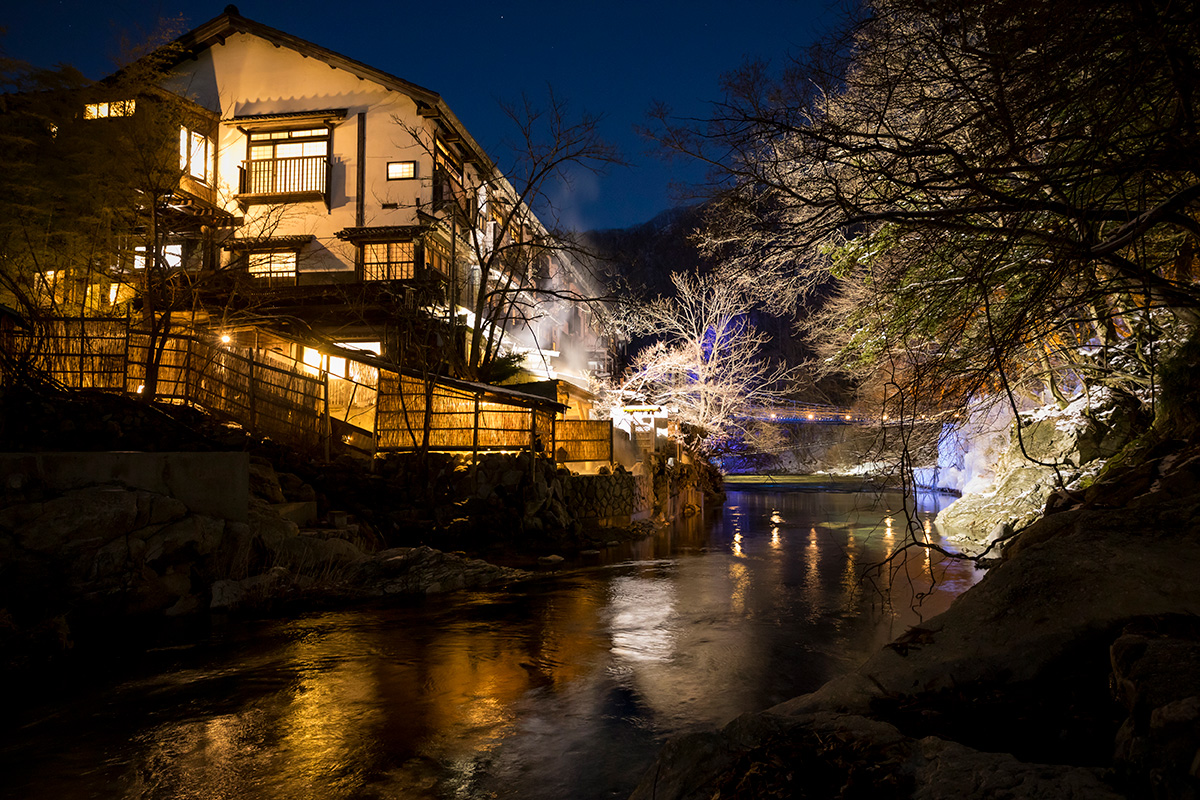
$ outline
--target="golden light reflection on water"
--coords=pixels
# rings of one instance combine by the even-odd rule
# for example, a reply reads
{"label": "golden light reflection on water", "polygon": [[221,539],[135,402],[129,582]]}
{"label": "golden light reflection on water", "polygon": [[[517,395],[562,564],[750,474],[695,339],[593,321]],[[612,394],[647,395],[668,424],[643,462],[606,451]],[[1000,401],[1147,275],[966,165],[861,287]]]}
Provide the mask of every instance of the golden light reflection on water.
{"label": "golden light reflection on water", "polygon": [[804,551],[805,575],[805,584],[806,594],[810,605],[814,605],[815,597],[821,586],[819,565],[820,565],[817,528],[811,527]]}
{"label": "golden light reflection on water", "polygon": [[[686,554],[567,577],[558,589],[429,601],[430,608],[315,615],[313,620],[276,624],[281,644],[271,650],[267,666],[239,662],[232,674],[199,676],[215,683],[192,710],[152,718],[138,731],[137,762],[128,768],[123,795],[150,798],[322,798],[377,797],[431,798],[495,796],[494,783],[480,789],[493,766],[523,748],[561,775],[581,766],[600,745],[588,736],[618,738],[616,719],[634,715],[641,730],[722,725],[742,711],[781,700],[761,689],[778,674],[805,668],[822,677],[829,663],[862,655],[840,649],[876,636],[862,596],[861,571],[910,537],[901,517],[860,514],[847,498],[831,511],[805,498],[772,498],[729,505],[722,527],[689,541]],[[946,568],[928,551],[905,568],[915,576]],[[938,541],[928,516],[921,527],[927,541]]]}
{"label": "golden light reflection on water", "polygon": [[861,577],[858,563],[859,549],[854,535],[852,531],[847,535],[844,549],[844,555],[845,561],[840,584],[842,588],[842,607],[846,609],[851,608],[861,588]]}
{"label": "golden light reflection on water", "polygon": [[745,564],[738,562],[731,562],[728,569],[731,582],[730,607],[734,614],[743,615],[747,609],[747,595],[750,585],[750,572]]}

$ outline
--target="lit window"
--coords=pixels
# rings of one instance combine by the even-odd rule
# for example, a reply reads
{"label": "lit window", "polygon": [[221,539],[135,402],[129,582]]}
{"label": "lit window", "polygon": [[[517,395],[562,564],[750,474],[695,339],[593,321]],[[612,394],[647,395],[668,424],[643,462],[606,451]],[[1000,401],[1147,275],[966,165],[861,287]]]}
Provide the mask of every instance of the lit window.
{"label": "lit window", "polygon": [[438,138],[434,153],[435,164],[450,174],[456,180],[461,183],[462,179],[462,165],[460,161],[451,151],[448,145]]}
{"label": "lit window", "polygon": [[242,191],[252,194],[276,194],[326,191],[327,162],[330,145],[330,131],[326,128],[307,128],[303,129],[250,133],[246,180]]}
{"label": "lit window", "polygon": [[[166,269],[177,269],[183,266],[183,245],[178,243],[164,245],[161,254]],[[136,246],[134,250],[133,265],[135,269],[145,269],[147,260],[147,246]]]}
{"label": "lit window", "polygon": [[414,246],[413,242],[387,242],[383,243],[371,243],[363,245],[363,280],[404,280],[413,278],[415,265]]}
{"label": "lit window", "polygon": [[251,276],[256,279],[270,284],[283,283],[294,284],[297,273],[297,253],[293,251],[250,252],[248,262],[248,269]]}
{"label": "lit window", "polygon": [[113,117],[126,117],[134,115],[136,100],[129,99],[109,102],[85,104],[84,119],[95,119]]}
{"label": "lit window", "polygon": [[426,241],[425,252],[425,266],[430,269],[436,270],[446,276],[451,275],[450,264],[451,262],[449,250],[441,241]]}
{"label": "lit window", "polygon": [[180,167],[187,175],[209,184],[214,176],[214,163],[215,149],[210,139],[203,134],[185,127],[180,128]]}
{"label": "lit window", "polygon": [[322,354],[317,350],[312,348],[304,347],[303,349],[302,360],[305,365],[314,369],[320,369],[322,365]]}
{"label": "lit window", "polygon": [[317,375],[323,369],[334,377],[347,378],[347,362],[344,357],[328,356],[313,348],[304,347],[302,353],[302,362],[311,374]]}
{"label": "lit window", "polygon": [[396,162],[388,162],[387,167],[387,180],[395,180],[412,179],[416,177],[416,161],[398,161]]}

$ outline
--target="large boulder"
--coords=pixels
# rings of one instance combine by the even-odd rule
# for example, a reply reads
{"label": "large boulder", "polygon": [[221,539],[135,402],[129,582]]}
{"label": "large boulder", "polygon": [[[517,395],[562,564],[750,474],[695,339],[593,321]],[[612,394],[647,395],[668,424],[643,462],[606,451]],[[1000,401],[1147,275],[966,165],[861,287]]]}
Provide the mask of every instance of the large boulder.
{"label": "large boulder", "polygon": [[[1181,799],[1200,796],[1195,766],[1200,762],[1200,627],[1194,624],[1200,588],[1200,495],[1172,488],[1197,485],[1200,457],[1184,453],[1162,458],[1119,508],[1077,507],[1052,514],[1031,525],[981,581],[958,598],[948,611],[913,629],[868,659],[858,670],[828,682],[817,691],[732,723],[723,731],[670,742],[633,797],[664,799],[785,795],[789,773],[835,781],[825,797],[853,787],[863,797],[920,797],[1103,798],[1121,796],[1101,777],[1124,778],[1134,795]],[[1184,633],[1163,630],[1161,619],[1187,620]],[[876,772],[852,766],[854,759],[886,766]],[[1117,773],[1096,771],[1113,763]],[[1114,702],[1110,681],[1123,705]]]}
{"label": "large boulder", "polygon": [[5,517],[0,524],[17,534],[21,546],[26,550],[47,554],[58,554],[69,548],[90,544],[99,547],[134,528],[138,518],[138,493],[115,487],[93,487],[71,491],[28,509],[7,509]]}
{"label": "large boulder", "polygon": [[1079,490],[1099,472],[1105,461],[1130,442],[1141,407],[1135,398],[1100,386],[1074,399],[1064,409],[1048,406],[1020,414],[1010,429],[1008,448],[1001,455],[990,482],[972,485],[967,492],[938,515],[937,524],[948,536],[963,542],[985,544],[991,541],[995,532],[1024,528],[1041,516],[1050,498],[1057,492]]}
{"label": "large boulder", "polygon": [[964,798],[1020,798],[1024,800],[1119,800],[1122,796],[1103,781],[1098,770],[1023,762],[1008,754],[982,751],[934,736],[914,737],[905,735],[893,725],[859,715],[821,712],[790,717],[773,714],[743,715],[720,733],[691,734],[667,742],[657,761],[632,794],[630,800],[708,800],[712,798],[807,797],[861,797],[876,800],[960,800]]}
{"label": "large boulder", "polygon": [[347,576],[347,582],[354,592],[363,596],[382,596],[404,594],[430,594],[466,588],[475,588],[522,578],[527,574],[521,571],[497,566],[484,561],[446,553],[424,546],[409,548],[395,548],[374,554],[371,558],[354,563]]}

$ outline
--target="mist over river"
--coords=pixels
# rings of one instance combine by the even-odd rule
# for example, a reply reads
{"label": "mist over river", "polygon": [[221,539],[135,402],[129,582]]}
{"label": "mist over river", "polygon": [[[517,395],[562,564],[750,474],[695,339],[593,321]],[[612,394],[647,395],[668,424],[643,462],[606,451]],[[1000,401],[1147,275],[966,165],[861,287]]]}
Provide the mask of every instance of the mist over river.
{"label": "mist over river", "polygon": [[[899,495],[846,491],[847,486],[814,484],[786,490],[730,490],[722,511],[688,520],[650,539],[607,551],[543,581],[502,590],[449,595],[406,604],[324,611],[289,619],[215,622],[204,635],[166,641],[105,674],[81,676],[60,689],[23,700],[0,734],[0,797],[25,798],[520,798],[602,798],[627,796],[667,736],[721,726],[743,712],[760,710],[812,689],[860,662],[907,627],[943,610],[980,575],[968,564],[914,549],[892,570],[894,581],[863,581],[864,571],[896,550],[906,528]],[[917,521],[920,534],[939,541],[929,522],[942,499],[929,495]],[[930,592],[916,609],[912,597]]]}

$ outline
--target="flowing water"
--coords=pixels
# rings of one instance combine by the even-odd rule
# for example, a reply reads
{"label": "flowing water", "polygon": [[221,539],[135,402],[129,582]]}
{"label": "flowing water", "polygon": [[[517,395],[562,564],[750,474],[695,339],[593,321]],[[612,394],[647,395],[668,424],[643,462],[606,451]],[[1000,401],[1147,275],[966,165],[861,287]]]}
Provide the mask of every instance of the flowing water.
{"label": "flowing water", "polygon": [[[899,496],[810,490],[730,492],[722,512],[614,551],[592,563],[516,590],[467,593],[409,604],[320,612],[295,619],[218,624],[202,636],[154,648],[102,676],[90,675],[27,704],[0,733],[0,797],[43,798],[523,798],[602,798],[627,796],[667,735],[721,726],[740,713],[768,708],[855,666],[907,626],[942,610],[978,577],[970,565],[915,550],[895,566],[892,585],[861,580],[865,569],[894,552],[905,535]],[[927,524],[934,508],[921,513],[916,534],[938,540]],[[937,582],[918,610],[911,609],[914,593],[929,592],[931,575]]]}

